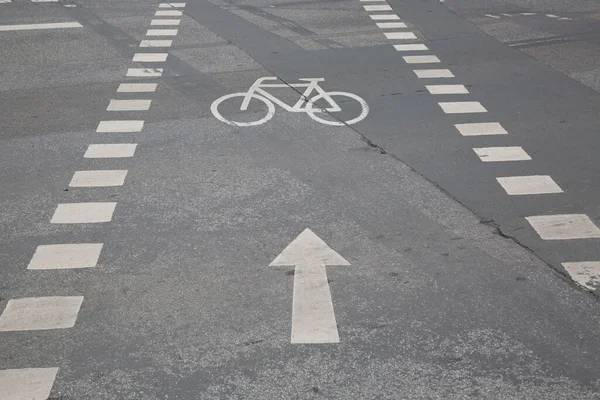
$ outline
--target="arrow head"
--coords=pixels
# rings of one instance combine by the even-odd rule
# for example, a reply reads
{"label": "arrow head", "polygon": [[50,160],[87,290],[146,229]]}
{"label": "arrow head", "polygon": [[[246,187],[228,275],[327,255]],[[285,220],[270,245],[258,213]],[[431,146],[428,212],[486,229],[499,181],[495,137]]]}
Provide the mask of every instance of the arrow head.
{"label": "arrow head", "polygon": [[307,228],[282,251],[269,266],[295,266],[301,264],[340,265],[350,265],[345,259],[327,245],[325,242],[309,229]]}

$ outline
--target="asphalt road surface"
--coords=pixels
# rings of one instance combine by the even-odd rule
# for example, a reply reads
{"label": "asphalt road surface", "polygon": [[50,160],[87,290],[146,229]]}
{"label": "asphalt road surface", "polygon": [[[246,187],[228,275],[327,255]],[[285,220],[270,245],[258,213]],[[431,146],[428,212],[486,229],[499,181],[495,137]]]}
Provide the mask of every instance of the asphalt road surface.
{"label": "asphalt road surface", "polygon": [[600,6],[593,0],[575,2],[502,0],[328,0],[190,0],[173,3],[104,0],[60,1],[0,0],[0,400],[319,399],[600,399],[600,391],[600,239],[600,115]]}

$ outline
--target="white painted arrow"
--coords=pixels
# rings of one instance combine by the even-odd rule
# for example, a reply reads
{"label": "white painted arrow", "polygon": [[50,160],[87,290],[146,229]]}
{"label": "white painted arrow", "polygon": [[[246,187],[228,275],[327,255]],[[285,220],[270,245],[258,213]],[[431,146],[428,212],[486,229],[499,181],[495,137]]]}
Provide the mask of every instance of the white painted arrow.
{"label": "white painted arrow", "polygon": [[326,270],[326,265],[350,265],[347,261],[331,248],[321,239],[309,229],[307,228],[278,255],[269,266],[295,266],[293,298],[291,343],[339,343],[339,338]]}

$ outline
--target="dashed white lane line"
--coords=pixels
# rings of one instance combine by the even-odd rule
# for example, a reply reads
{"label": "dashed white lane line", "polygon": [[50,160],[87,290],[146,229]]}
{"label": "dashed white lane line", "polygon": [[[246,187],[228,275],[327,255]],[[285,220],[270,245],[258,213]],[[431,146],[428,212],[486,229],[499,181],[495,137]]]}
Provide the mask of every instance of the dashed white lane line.
{"label": "dashed white lane line", "polygon": [[365,10],[365,11],[369,12],[382,11],[393,11],[391,7],[388,5],[365,5],[363,6]]}
{"label": "dashed white lane line", "polygon": [[473,149],[482,162],[493,162],[516,161],[522,161],[531,160],[531,157],[525,151],[522,147],[518,146],[510,146],[506,147],[495,147],[475,148]]}
{"label": "dashed white lane line", "polygon": [[469,92],[464,85],[425,85],[430,94],[434,94],[438,95],[445,94],[468,94]]}
{"label": "dashed white lane line", "polygon": [[488,111],[478,102],[474,101],[466,101],[464,102],[442,102],[438,103],[442,109],[446,114],[451,114],[474,113],[484,113]]}
{"label": "dashed white lane line", "polygon": [[418,78],[450,78],[454,77],[453,73],[448,69],[428,69],[424,70],[414,70],[414,71]]}
{"label": "dashed white lane line", "polygon": [[167,59],[168,53],[136,53],[131,61],[136,62],[165,62]]}
{"label": "dashed white lane line", "polygon": [[[157,85],[156,83],[123,83],[125,84],[120,84],[117,90],[118,93],[131,93],[152,92],[156,91]],[[142,123],[142,127],[144,121],[138,121]],[[118,121],[121,122],[123,121]]]}
{"label": "dashed white lane line", "polygon": [[173,40],[142,40],[140,43],[140,47],[169,47],[173,44]]}
{"label": "dashed white lane line", "polygon": [[25,369],[20,369],[0,370],[0,400],[47,400],[49,396],[58,372],[58,368],[29,368]]}
{"label": "dashed white lane line", "polygon": [[600,261],[587,261],[583,262],[565,262],[561,264],[575,282],[591,291],[594,291],[600,287]]}
{"label": "dashed white lane line", "polygon": [[80,23],[76,22],[66,22],[62,23],[49,23],[31,24],[9,25],[0,25],[0,31],[10,31],[33,30],[61,29],[74,28],[81,28],[83,27]]}
{"label": "dashed white lane line", "polygon": [[96,267],[103,245],[102,243],[76,243],[74,244],[65,244],[43,245],[38,246],[27,268],[31,270],[70,269]]}
{"label": "dashed white lane line", "polygon": [[550,14],[546,14],[546,17],[553,18],[560,18],[556,15]]}
{"label": "dashed white lane line", "polygon": [[555,181],[549,175],[533,175],[531,176],[523,176],[501,177],[496,178],[499,183],[504,189],[508,195],[527,195],[542,194],[563,193],[563,191]]}
{"label": "dashed white lane line", "polygon": [[181,3],[182,2],[178,2],[174,3],[161,3],[159,4],[159,8],[182,8],[186,6],[186,4],[185,2]]}
{"label": "dashed white lane line", "polygon": [[120,100],[112,99],[107,107],[107,111],[148,111],[151,105],[151,100],[143,100],[139,99],[131,100]]}
{"label": "dashed white lane line", "polygon": [[170,16],[168,17],[175,16],[182,16],[183,13],[181,11],[175,10],[168,10],[164,11],[160,10],[155,12],[155,16]]}
{"label": "dashed white lane line", "polygon": [[71,187],[108,187],[123,186],[128,170],[88,170],[86,171],[77,171],[75,172],[69,185]]}
{"label": "dashed white lane line", "polygon": [[455,126],[462,136],[475,136],[498,135],[504,135],[509,133],[502,127],[500,123],[494,122],[489,123],[473,123],[455,124]]}
{"label": "dashed white lane line", "polygon": [[179,30],[175,29],[148,29],[146,35],[147,36],[153,37],[158,36],[176,36]]}
{"label": "dashed white lane line", "polygon": [[381,23],[376,23],[377,26],[382,29],[388,29],[403,28],[407,28],[406,24],[402,22],[383,22]]}
{"label": "dashed white lane line", "polygon": [[433,55],[419,55],[415,56],[403,56],[404,61],[408,64],[415,64],[436,63],[440,63],[440,59],[437,56]]}
{"label": "dashed white lane line", "polygon": [[376,14],[372,15],[369,15],[372,20],[377,20],[375,21],[382,20],[400,20],[399,16],[398,16],[394,14]]}
{"label": "dashed white lane line", "polygon": [[0,318],[0,332],[19,331],[62,329],[70,328],[74,326],[83,300],[83,296],[66,296],[62,297],[42,297],[13,299],[9,300]]}
{"label": "dashed white lane line", "polygon": [[144,120],[112,120],[108,121],[101,121],[97,127],[96,132],[103,133],[121,133],[138,132],[142,131],[144,124]]}
{"label": "dashed white lane line", "polygon": [[117,202],[87,202],[85,203],[62,203],[58,205],[54,214],[50,222],[54,224],[72,224],[95,223],[101,223],[111,221]]}
{"label": "dashed white lane line", "polygon": [[131,77],[158,77],[162,76],[163,70],[163,68],[129,68],[127,72],[126,76]]}
{"label": "dashed white lane line", "polygon": [[179,26],[180,24],[180,20],[178,19],[156,19],[151,21],[151,26]]}
{"label": "dashed white lane line", "polygon": [[526,219],[543,240],[564,240],[583,239],[600,238],[600,230],[590,219],[586,214],[562,214],[560,215],[543,215],[526,217]]}
{"label": "dashed white lane line", "polygon": [[412,32],[384,32],[383,34],[385,35],[387,39],[402,40],[408,40],[417,39],[416,35]]}
{"label": "dashed white lane line", "polygon": [[429,50],[427,46],[423,44],[397,44],[399,45],[394,45],[395,50],[400,51],[398,52],[411,51],[424,51]]}
{"label": "dashed white lane line", "polygon": [[134,155],[137,145],[138,144],[124,143],[117,144],[93,144],[89,145],[83,158],[124,158],[131,157]]}
{"label": "dashed white lane line", "polygon": [[484,14],[484,15],[489,17],[492,18],[496,19],[500,19],[500,17],[495,15],[488,14]]}

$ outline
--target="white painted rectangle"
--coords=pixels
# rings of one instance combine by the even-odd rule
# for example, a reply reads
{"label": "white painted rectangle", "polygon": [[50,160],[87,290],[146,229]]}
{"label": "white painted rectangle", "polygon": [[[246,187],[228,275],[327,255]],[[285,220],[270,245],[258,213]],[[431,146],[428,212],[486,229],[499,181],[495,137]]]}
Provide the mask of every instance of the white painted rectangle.
{"label": "white painted rectangle", "polygon": [[131,61],[136,62],[165,62],[167,59],[168,53],[136,53]]}
{"label": "white painted rectangle", "polygon": [[365,10],[365,11],[369,12],[378,11],[393,11],[391,7],[388,5],[365,5],[363,6]]}
{"label": "white painted rectangle", "polygon": [[159,8],[182,8],[186,6],[186,3],[184,2],[179,2],[175,3],[161,3],[159,4]]}
{"label": "white painted rectangle", "polygon": [[163,70],[162,68],[129,68],[127,72],[126,76],[131,77],[158,77],[162,76]]}
{"label": "white painted rectangle", "polygon": [[379,28],[384,29],[390,29],[403,28],[407,28],[406,24],[402,22],[381,22],[383,23],[378,23],[376,24]]}
{"label": "white painted rectangle", "polygon": [[96,267],[103,245],[102,243],[75,243],[73,244],[65,244],[43,245],[38,246],[27,268],[31,270],[70,269]]}
{"label": "white painted rectangle", "polygon": [[87,202],[85,203],[62,203],[58,205],[54,214],[50,222],[54,224],[68,224],[91,223],[101,223],[111,221],[117,202]]}
{"label": "white painted rectangle", "polygon": [[436,95],[451,94],[468,94],[469,92],[464,85],[426,85],[427,90],[432,94]]}
{"label": "white painted rectangle", "polygon": [[418,78],[450,78],[454,77],[453,73],[450,70],[446,69],[427,69],[425,70],[414,70],[414,71]]}
{"label": "white painted rectangle", "polygon": [[166,11],[158,10],[160,11],[156,11],[155,16],[182,16],[183,13],[181,11],[175,10],[164,10]]}
{"label": "white painted rectangle", "polygon": [[157,87],[157,83],[126,83],[124,84],[120,84],[117,90],[118,93],[133,93],[150,92],[154,92]]}
{"label": "white painted rectangle", "polygon": [[473,149],[482,162],[494,162],[517,161],[531,160],[531,157],[524,151],[522,147],[516,146],[510,146],[506,147],[497,147],[475,148]]}
{"label": "white painted rectangle", "polygon": [[59,368],[28,368],[26,369],[16,369],[0,370],[0,400],[48,400]]}
{"label": "white painted rectangle", "polygon": [[83,296],[66,296],[64,297],[42,297],[13,299],[9,300],[0,318],[0,332],[41,330],[56,329],[64,329],[74,327],[78,313],[83,300]]}
{"label": "white painted rectangle", "polygon": [[387,0],[360,0],[360,2],[384,2]]}
{"label": "white painted rectangle", "polygon": [[564,192],[562,190],[550,176],[546,175],[534,175],[530,176],[523,176],[501,177],[496,178],[499,183],[504,189],[508,195],[528,195],[539,194],[562,193]]}
{"label": "white painted rectangle", "polygon": [[151,100],[143,100],[139,99],[131,100],[121,100],[111,99],[106,111],[145,111],[149,109],[151,104]]}
{"label": "white painted rectangle", "polygon": [[438,103],[442,109],[446,114],[452,114],[475,113],[484,113],[488,111],[478,102],[472,101],[467,102],[442,102]]}
{"label": "white painted rectangle", "polygon": [[151,26],[179,26],[180,24],[180,20],[178,19],[156,19],[151,21]]}
{"label": "white painted rectangle", "polygon": [[561,264],[575,282],[591,291],[594,291],[600,288],[600,261],[587,261],[583,262],[565,262]]}
{"label": "white painted rectangle", "polygon": [[146,36],[176,36],[178,31],[177,29],[149,29],[146,34]]}
{"label": "white painted rectangle", "polygon": [[398,40],[408,40],[417,39],[416,35],[412,32],[384,32],[384,36],[385,35],[387,39]]}
{"label": "white painted rectangle", "polygon": [[581,239],[600,238],[600,230],[591,220],[586,214],[561,214],[559,215],[546,215],[525,217],[527,220],[542,239],[547,240],[564,240]]}
{"label": "white painted rectangle", "polygon": [[369,15],[372,20],[377,20],[375,21],[382,20],[400,20],[399,16],[398,16],[394,14],[372,14],[374,15]]}
{"label": "white painted rectangle", "polygon": [[399,45],[394,45],[394,47],[397,51],[401,52],[408,51],[424,51],[429,50],[427,46],[423,44],[397,44]]}
{"label": "white painted rectangle", "polygon": [[171,40],[142,40],[139,47],[144,48],[150,47],[153,48],[171,47],[173,41]]}
{"label": "white painted rectangle", "polygon": [[419,55],[415,56],[403,56],[404,61],[408,64],[414,64],[435,63],[439,63],[440,61],[438,57],[434,55]]}
{"label": "white painted rectangle", "polygon": [[509,133],[497,122],[493,122],[491,123],[475,123],[455,124],[455,126],[462,136],[475,136],[498,135],[504,135]]}
{"label": "white painted rectangle", "polygon": [[124,143],[122,144],[93,144],[89,145],[87,150],[83,158],[124,158],[131,157],[134,155],[137,145],[137,144]]}
{"label": "white painted rectangle", "polygon": [[71,187],[106,187],[123,186],[128,170],[88,170],[86,171],[77,171],[75,172],[69,185]]}
{"label": "white painted rectangle", "polygon": [[121,133],[138,132],[142,131],[144,124],[144,120],[112,120],[108,121],[101,121],[97,127],[96,132],[101,133]]}
{"label": "white painted rectangle", "polygon": [[65,22],[63,23],[48,23],[30,24],[8,25],[0,25],[0,31],[10,31],[33,30],[37,30],[60,29],[75,28],[79,28],[83,27],[80,23],[76,22]]}

